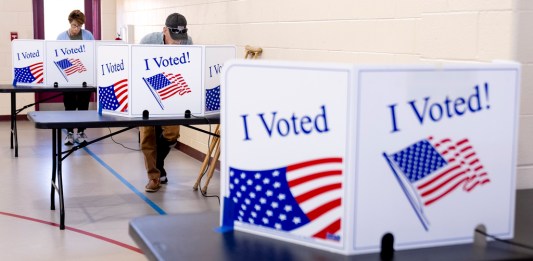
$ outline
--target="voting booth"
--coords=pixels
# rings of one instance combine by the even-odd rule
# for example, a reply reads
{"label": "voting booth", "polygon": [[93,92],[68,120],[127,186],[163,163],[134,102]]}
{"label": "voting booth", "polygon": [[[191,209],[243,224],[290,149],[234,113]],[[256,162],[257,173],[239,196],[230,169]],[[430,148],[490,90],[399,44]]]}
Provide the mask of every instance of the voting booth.
{"label": "voting booth", "polygon": [[219,113],[220,103],[220,76],[223,65],[226,61],[235,58],[235,46],[168,45],[154,45],[98,44],[97,49],[97,71],[99,110],[103,113],[115,114],[130,117],[141,117],[146,110],[152,117],[168,117],[184,115],[187,110],[193,115],[198,116]]}
{"label": "voting booth", "polygon": [[62,87],[75,87],[94,86],[96,83],[95,72],[96,74],[95,61],[95,45],[105,45],[124,44],[124,41],[96,41],[88,40],[84,41],[50,40],[16,39],[12,41],[13,86],[22,86],[47,87],[51,86]]}
{"label": "voting booth", "polygon": [[45,60],[45,40],[28,40],[16,39],[12,41],[12,54],[13,76],[13,86],[45,86],[46,82],[45,67],[46,67]]}
{"label": "voting booth", "polygon": [[56,41],[45,41],[46,55],[46,86],[54,86],[57,84],[58,87],[67,86],[71,87],[80,86],[95,86],[95,74],[94,49],[95,41],[89,40],[72,41],[64,40],[58,40]]}
{"label": "voting booth", "polygon": [[342,64],[316,64],[241,60],[226,64],[223,71],[221,121],[222,130],[221,193],[222,197],[221,226],[223,230],[233,229],[347,255],[379,252],[383,236],[392,233],[396,250],[466,243],[472,242],[475,228],[482,224],[488,233],[502,239],[512,238],[514,226],[520,66],[514,63],[426,66],[369,66]]}

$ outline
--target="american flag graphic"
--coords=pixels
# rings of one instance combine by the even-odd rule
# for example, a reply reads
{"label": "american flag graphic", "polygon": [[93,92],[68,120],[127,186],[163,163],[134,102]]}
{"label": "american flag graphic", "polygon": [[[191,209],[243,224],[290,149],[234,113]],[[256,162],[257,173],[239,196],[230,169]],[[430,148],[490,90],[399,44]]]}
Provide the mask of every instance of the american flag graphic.
{"label": "american flag graphic", "polygon": [[99,102],[102,109],[122,112],[126,112],[128,108],[128,79],[124,79],[117,82],[112,85],[105,87],[99,87]]}
{"label": "american flag graphic", "polygon": [[206,89],[206,111],[210,111],[219,110],[220,108],[220,85],[212,89]]}
{"label": "american flag graphic", "polygon": [[[449,138],[445,138],[440,140],[435,140],[432,136],[415,143],[392,155],[383,154],[391,167],[407,197],[411,202],[411,204],[421,219],[421,221],[425,219],[423,212],[423,207],[429,206],[437,202],[456,190],[461,190],[465,192],[470,192],[475,188],[490,182],[488,175],[480,161],[468,139],[464,138],[456,142]],[[427,230],[427,220],[422,222]]]}
{"label": "american flag graphic", "polygon": [[164,108],[161,101],[169,98],[177,94],[181,96],[192,91],[189,87],[187,83],[184,79],[181,74],[163,73],[165,72],[154,75],[148,78],[143,78],[148,87],[158,102],[162,109]]}
{"label": "american flag graphic", "polygon": [[230,167],[229,183],[230,193],[229,198],[234,204],[233,220],[286,232],[296,235],[324,239],[340,240],[342,206],[341,197],[343,193],[342,188],[342,158],[323,158],[299,163],[275,169],[263,170],[243,170]]}
{"label": "american flag graphic", "polygon": [[77,72],[77,73],[81,73],[85,71],[87,71],[80,59],[70,59],[66,58],[59,61],[54,61],[57,67],[63,75],[65,79],[65,80],[69,81],[68,80],[67,76],[71,75]]}
{"label": "american flag graphic", "polygon": [[42,83],[44,82],[43,71],[43,62],[38,62],[29,66],[20,68],[15,68],[15,78],[16,82],[23,83]]}

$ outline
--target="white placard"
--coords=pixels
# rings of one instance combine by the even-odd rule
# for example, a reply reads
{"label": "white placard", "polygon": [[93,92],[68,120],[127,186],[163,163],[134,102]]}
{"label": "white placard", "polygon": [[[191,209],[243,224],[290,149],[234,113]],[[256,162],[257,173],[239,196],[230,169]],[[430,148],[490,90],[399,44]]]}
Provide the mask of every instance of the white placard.
{"label": "white placard", "polygon": [[124,116],[129,116],[130,109],[129,108],[131,95],[130,94],[130,74],[131,70],[130,55],[130,46],[126,44],[122,44],[112,43],[108,45],[101,43],[97,45],[97,55],[96,62],[98,87],[97,92],[98,99],[97,108],[100,113],[106,113]]}
{"label": "white placard", "polygon": [[235,59],[236,53],[235,46],[204,46],[204,79],[203,83],[205,90],[205,104],[203,107],[204,115],[217,114],[220,112],[220,98],[221,86],[220,77],[224,63],[232,59]]}
{"label": "white placard", "polygon": [[202,81],[202,46],[170,45],[132,45],[131,64],[132,62],[131,87],[131,115],[137,117],[142,116],[144,110],[148,111],[150,116],[160,116],[165,117],[180,115],[184,115],[186,110],[190,110],[191,114],[196,115],[202,115],[202,100],[203,96]]}
{"label": "white placard", "polygon": [[12,41],[12,53],[13,75],[13,86],[45,86],[45,74],[46,68],[45,59],[44,40],[26,40],[16,39]]}
{"label": "white placard", "polygon": [[349,221],[345,219],[347,211],[346,198],[348,175],[346,164],[348,160],[348,113],[352,82],[352,66],[269,63],[265,62],[246,63],[242,61],[228,64],[224,67],[221,123],[222,129],[222,196],[228,198],[222,209],[232,209],[230,215],[236,229],[320,248],[341,251],[346,248]]}
{"label": "white placard", "polygon": [[47,65],[46,78],[46,86],[54,86],[56,82],[59,87],[65,86],[74,87],[82,87],[84,82],[88,86],[95,86],[95,58],[94,49],[95,41],[82,40],[78,41],[60,40],[55,41],[46,41],[46,67]]}
{"label": "white placard", "polygon": [[489,233],[501,238],[512,238],[513,234],[515,188],[516,150],[518,111],[519,71],[518,65],[490,65],[452,66],[438,69],[425,67],[400,68],[396,67],[360,68],[358,72],[358,89],[361,98],[357,101],[358,113],[355,117],[358,121],[357,135],[356,180],[354,190],[355,206],[354,248],[361,252],[378,251],[380,247],[378,239],[386,233],[394,234],[396,249],[412,248],[472,242],[474,229],[479,225],[484,225]]}
{"label": "white placard", "polygon": [[253,61],[240,60],[224,66],[221,115],[222,133],[221,193],[224,198],[221,213],[221,224],[243,231],[345,254],[360,254],[380,251],[382,237],[388,233],[394,235],[394,249],[407,249],[473,242],[474,230],[480,225],[485,226],[488,233],[504,239],[513,237],[514,226],[520,66],[515,63],[506,63],[430,66],[362,66]]}

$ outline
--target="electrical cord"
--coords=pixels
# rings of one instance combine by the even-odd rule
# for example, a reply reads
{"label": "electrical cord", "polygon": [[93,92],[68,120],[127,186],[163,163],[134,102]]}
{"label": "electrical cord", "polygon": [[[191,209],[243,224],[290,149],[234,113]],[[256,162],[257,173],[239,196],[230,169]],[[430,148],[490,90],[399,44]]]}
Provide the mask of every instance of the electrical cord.
{"label": "electrical cord", "polygon": [[[199,190],[202,195],[203,196],[207,198],[214,197],[216,197],[218,201],[218,202],[220,206],[220,197],[217,195],[216,194],[208,195],[206,191],[205,194],[202,190],[202,187],[201,182],[207,171],[211,163],[211,155],[205,155],[208,156],[208,161],[206,166],[207,166],[204,171],[201,175],[199,182]],[[209,128],[209,133],[212,133],[211,123],[210,123],[209,119],[205,117],[201,117],[197,116],[191,114],[191,117],[197,118],[201,118],[206,120],[208,124]],[[211,135],[208,136],[207,149],[208,154],[211,140]]]}
{"label": "electrical cord", "polygon": [[497,241],[520,247],[525,248],[531,250],[533,250],[533,246],[526,245],[521,243],[508,240],[501,239],[495,236],[488,234],[485,232],[481,230],[477,229],[475,229],[475,232],[479,233],[485,236],[493,239]]}
{"label": "electrical cord", "polygon": [[[121,143],[114,140],[113,136],[110,137],[111,139],[114,143],[119,145],[126,149],[134,151],[140,151],[140,149],[136,149],[132,148],[126,146]],[[108,127],[109,132],[111,135],[112,131],[111,128]]]}

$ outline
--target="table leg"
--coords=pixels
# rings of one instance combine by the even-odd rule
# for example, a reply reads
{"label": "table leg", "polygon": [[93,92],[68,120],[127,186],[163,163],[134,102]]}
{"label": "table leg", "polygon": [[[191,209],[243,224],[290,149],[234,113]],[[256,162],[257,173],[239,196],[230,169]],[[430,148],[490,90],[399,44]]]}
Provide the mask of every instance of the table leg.
{"label": "table leg", "polygon": [[16,138],[16,93],[12,92],[14,93],[11,93],[11,119],[10,117],[11,125],[10,145],[11,150],[12,149],[13,149],[15,144],[15,157],[18,157],[18,146]]}
{"label": "table leg", "polygon": [[63,193],[62,174],[62,158],[61,129],[57,129],[56,131],[57,135],[56,134],[57,154],[57,168],[58,190],[59,197],[60,211],[60,230],[64,230],[65,228],[65,218],[64,197]]}
{"label": "table leg", "polygon": [[56,178],[56,169],[57,159],[56,161],[57,154],[56,145],[57,147],[56,140],[56,133],[57,129],[52,129],[52,159],[53,163],[52,167],[52,171],[51,198],[51,210],[55,210],[55,194],[56,184],[55,186]]}
{"label": "table leg", "polygon": [[17,127],[16,114],[14,117],[14,123],[13,121],[14,129],[14,139],[15,153],[15,157],[18,157],[18,142]]}

